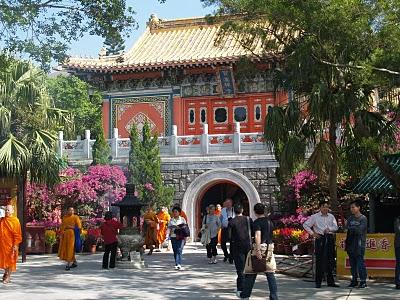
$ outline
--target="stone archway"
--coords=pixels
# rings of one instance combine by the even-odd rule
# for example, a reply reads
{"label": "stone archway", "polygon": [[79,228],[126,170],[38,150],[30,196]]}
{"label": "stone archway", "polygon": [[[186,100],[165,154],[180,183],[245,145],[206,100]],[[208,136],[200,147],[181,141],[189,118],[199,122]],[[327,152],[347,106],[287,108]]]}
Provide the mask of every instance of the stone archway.
{"label": "stone archway", "polygon": [[[233,183],[240,187],[245,193],[249,201],[250,208],[251,208],[257,203],[261,202],[258,192],[249,179],[243,175],[231,169],[213,169],[198,176],[188,187],[183,197],[182,208],[187,215],[192,238],[197,236],[196,227],[197,202],[203,191],[218,182],[224,181]],[[254,212],[250,209],[252,218],[254,218]]]}

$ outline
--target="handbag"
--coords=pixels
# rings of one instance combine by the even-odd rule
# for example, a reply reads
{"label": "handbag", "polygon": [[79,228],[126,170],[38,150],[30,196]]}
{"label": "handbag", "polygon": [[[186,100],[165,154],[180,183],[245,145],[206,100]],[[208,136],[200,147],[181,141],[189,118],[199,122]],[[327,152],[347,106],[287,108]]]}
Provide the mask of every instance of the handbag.
{"label": "handbag", "polygon": [[[273,252],[274,248],[274,244],[260,244],[260,250],[262,254],[262,258],[260,259],[256,256],[255,250],[254,243],[252,249],[248,253],[246,258],[245,271],[243,271],[247,274],[262,273],[271,272],[271,273],[276,271],[276,264],[275,257]],[[250,229],[249,232],[250,235]]]}

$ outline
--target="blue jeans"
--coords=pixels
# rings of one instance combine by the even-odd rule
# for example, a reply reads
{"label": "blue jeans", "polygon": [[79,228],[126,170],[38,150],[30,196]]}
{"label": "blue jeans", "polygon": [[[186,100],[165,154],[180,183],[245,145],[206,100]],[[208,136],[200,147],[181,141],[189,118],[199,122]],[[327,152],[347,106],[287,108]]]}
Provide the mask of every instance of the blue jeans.
{"label": "blue jeans", "polygon": [[361,283],[365,283],[367,279],[367,272],[364,259],[365,252],[365,248],[362,248],[360,254],[349,254],[349,258],[351,270],[352,278],[352,282],[358,282],[358,276],[359,278]]}
{"label": "blue jeans", "polygon": [[179,240],[175,238],[171,238],[172,247],[174,255],[175,263],[175,265],[181,265],[182,263],[182,255],[184,244],[184,240]]}
{"label": "blue jeans", "polygon": [[[254,286],[257,275],[258,274],[245,274],[245,278],[244,282],[243,291],[240,295],[241,298],[249,298],[251,295],[252,290]],[[267,278],[270,294],[269,299],[272,300],[278,300],[277,289],[277,285],[275,275],[274,273],[265,273]]]}
{"label": "blue jeans", "polygon": [[396,285],[400,285],[400,247],[395,247],[396,264],[395,275],[395,283]]}

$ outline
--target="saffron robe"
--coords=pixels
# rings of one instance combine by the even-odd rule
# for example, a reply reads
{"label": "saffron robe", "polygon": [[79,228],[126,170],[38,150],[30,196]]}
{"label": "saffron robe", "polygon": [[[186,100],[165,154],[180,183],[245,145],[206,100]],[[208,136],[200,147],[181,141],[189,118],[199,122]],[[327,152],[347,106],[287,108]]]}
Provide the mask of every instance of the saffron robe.
{"label": "saffron robe", "polygon": [[166,212],[160,211],[157,216],[159,221],[159,228],[157,236],[158,242],[160,244],[161,244],[165,241],[167,232],[167,226],[171,218],[168,212]]}
{"label": "saffron robe", "polygon": [[186,222],[186,225],[188,223],[188,219],[186,213],[182,210],[181,209],[180,216],[184,218]]}
{"label": "saffron robe", "polygon": [[0,218],[0,269],[9,269],[12,271],[16,271],[16,264],[18,256],[18,251],[13,252],[13,246],[18,246],[22,241],[22,236],[20,223],[17,217],[12,216]]}
{"label": "saffron robe", "polygon": [[144,214],[143,219],[144,217],[145,233],[145,244],[147,248],[149,248],[154,245],[158,246],[157,231],[158,224],[159,222],[156,213],[151,211]]}
{"label": "saffron robe", "polygon": [[76,214],[71,216],[67,216],[63,217],[61,227],[61,232],[59,248],[58,253],[58,257],[62,260],[67,261],[65,262],[71,263],[75,261],[75,235],[74,228],[77,227],[82,230],[81,220]]}

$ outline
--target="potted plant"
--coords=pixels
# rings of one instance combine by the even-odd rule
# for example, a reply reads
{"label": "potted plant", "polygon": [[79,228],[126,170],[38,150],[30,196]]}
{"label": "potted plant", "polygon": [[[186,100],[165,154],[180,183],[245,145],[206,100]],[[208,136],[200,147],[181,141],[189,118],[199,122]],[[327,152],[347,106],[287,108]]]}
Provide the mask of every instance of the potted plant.
{"label": "potted plant", "polygon": [[52,253],[52,249],[55,244],[56,244],[57,240],[57,236],[55,231],[50,229],[46,230],[45,231],[45,239],[46,249],[46,253],[50,254]]}
{"label": "potted plant", "polygon": [[101,232],[99,228],[91,228],[87,230],[87,234],[86,243],[88,244],[90,252],[93,254],[97,252],[96,251],[97,245],[101,237]]}

